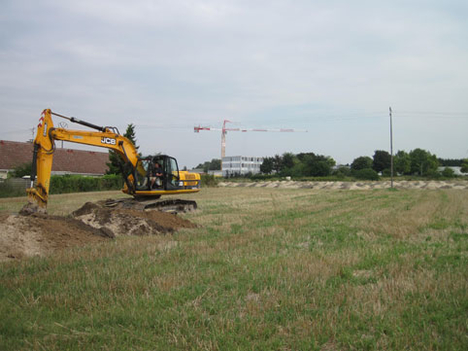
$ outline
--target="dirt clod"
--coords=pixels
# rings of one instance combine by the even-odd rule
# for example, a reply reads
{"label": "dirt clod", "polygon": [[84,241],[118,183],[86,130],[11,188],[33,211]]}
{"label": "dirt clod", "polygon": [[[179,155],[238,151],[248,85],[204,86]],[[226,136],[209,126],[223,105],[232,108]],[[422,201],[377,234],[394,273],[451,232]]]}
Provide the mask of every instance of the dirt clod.
{"label": "dirt clod", "polygon": [[31,214],[27,216],[0,214],[0,261],[35,256],[44,256],[55,251],[71,247],[96,243],[106,241],[122,235],[148,235],[172,233],[180,228],[194,228],[195,224],[176,215],[155,210],[147,211],[108,208],[94,203],[87,203],[67,217],[54,216],[43,214]]}

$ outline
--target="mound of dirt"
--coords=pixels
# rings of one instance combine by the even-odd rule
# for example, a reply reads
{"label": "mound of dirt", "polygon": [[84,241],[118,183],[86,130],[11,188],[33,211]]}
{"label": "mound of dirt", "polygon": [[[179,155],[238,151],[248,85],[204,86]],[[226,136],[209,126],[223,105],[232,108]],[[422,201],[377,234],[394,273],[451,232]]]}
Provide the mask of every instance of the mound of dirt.
{"label": "mound of dirt", "polygon": [[0,260],[13,259],[19,259],[24,257],[37,256],[44,256],[54,251],[70,247],[99,242],[107,239],[106,235],[98,229],[93,228],[76,219],[71,218],[41,215],[22,216],[14,215],[2,216],[0,219]]}
{"label": "mound of dirt", "polygon": [[0,261],[35,256],[44,256],[55,251],[71,247],[102,242],[123,235],[146,235],[171,233],[180,228],[193,228],[197,226],[189,221],[181,218],[174,214],[157,211],[142,211],[127,209],[115,209],[102,207],[94,203],[87,203],[68,217],[63,217],[40,214],[35,214],[27,216],[17,215],[0,215]]}
{"label": "mound of dirt", "polygon": [[92,227],[105,232],[110,236],[133,235],[144,235],[162,233],[171,233],[180,228],[193,228],[196,226],[189,221],[181,218],[174,214],[155,210],[146,211],[120,208],[116,209],[103,206],[102,203],[87,203],[72,213],[73,217]]}

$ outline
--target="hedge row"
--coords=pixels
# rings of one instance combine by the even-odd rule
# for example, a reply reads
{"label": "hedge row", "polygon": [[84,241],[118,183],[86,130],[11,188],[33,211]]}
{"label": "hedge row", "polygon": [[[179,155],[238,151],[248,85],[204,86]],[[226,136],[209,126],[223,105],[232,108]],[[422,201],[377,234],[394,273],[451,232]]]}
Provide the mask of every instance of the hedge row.
{"label": "hedge row", "polygon": [[[82,192],[114,190],[118,190],[122,189],[124,181],[120,175],[107,175],[100,177],[89,177],[77,175],[51,175],[49,194],[56,194]],[[15,186],[7,181],[0,183],[0,198],[5,197],[9,197],[22,196],[26,195],[25,189],[20,187]],[[202,175],[201,180],[201,187],[212,187],[217,185],[218,181],[213,175]]]}
{"label": "hedge row", "polygon": [[15,197],[23,196],[27,194],[26,193],[25,189],[17,187],[10,183],[11,182],[3,181],[5,182],[0,182],[0,198]]}
{"label": "hedge row", "polygon": [[50,193],[55,194],[79,192],[99,191],[108,190],[120,190],[123,186],[123,178],[119,175],[105,175],[101,177],[88,177],[76,175],[67,175],[59,176],[55,175],[51,177]]}
{"label": "hedge row", "polygon": [[[51,194],[55,194],[79,192],[99,191],[108,190],[120,190],[123,186],[123,178],[119,175],[107,175],[100,177],[88,177],[76,175],[62,175],[64,176],[53,175],[51,177],[49,190]],[[0,182],[0,198],[10,197],[25,196],[26,194],[25,188],[29,186],[24,184],[24,182],[14,182],[22,179],[9,179],[4,181]]]}

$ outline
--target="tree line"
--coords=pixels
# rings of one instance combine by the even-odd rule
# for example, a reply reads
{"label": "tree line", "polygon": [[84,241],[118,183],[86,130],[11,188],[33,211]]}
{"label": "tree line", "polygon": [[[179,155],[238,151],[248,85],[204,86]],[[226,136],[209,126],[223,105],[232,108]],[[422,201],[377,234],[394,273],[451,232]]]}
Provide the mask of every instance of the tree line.
{"label": "tree line", "polygon": [[[332,175],[339,176],[352,176],[357,178],[370,179],[378,179],[378,173],[389,177],[391,170],[391,156],[387,151],[381,150],[376,150],[372,158],[368,156],[361,156],[354,159],[351,165],[342,166],[335,168],[336,162],[331,156],[319,155],[311,152],[295,154],[287,152],[282,155],[276,155],[273,157],[265,157],[260,169],[263,174],[276,174],[281,176],[304,177],[324,177]],[[393,158],[393,167],[395,175],[416,175],[424,177],[438,176],[438,166],[461,165],[461,172],[468,172],[468,159],[462,160],[450,160],[438,159],[436,155],[432,154],[428,151],[418,148],[409,152],[403,151],[398,151]],[[449,177],[454,175],[453,170],[446,168],[442,173],[443,176]]]}
{"label": "tree line", "polygon": [[219,159],[212,159],[211,161],[207,161],[203,163],[198,164],[195,168],[198,169],[203,169],[203,172],[208,173],[209,170],[221,170],[221,160]]}

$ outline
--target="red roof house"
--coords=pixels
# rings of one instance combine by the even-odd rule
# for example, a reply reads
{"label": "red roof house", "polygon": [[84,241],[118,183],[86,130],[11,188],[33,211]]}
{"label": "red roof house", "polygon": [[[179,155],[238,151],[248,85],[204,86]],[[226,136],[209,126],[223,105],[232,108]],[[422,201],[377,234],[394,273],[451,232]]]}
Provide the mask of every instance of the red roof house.
{"label": "red roof house", "polygon": [[[108,152],[101,152],[71,149],[56,148],[54,155],[52,170],[52,174],[74,174],[98,176],[105,174],[108,168],[106,164],[109,160]],[[21,142],[0,140],[0,177],[5,179],[8,172],[12,171],[15,167],[32,162],[33,152],[33,143],[29,142]]]}

